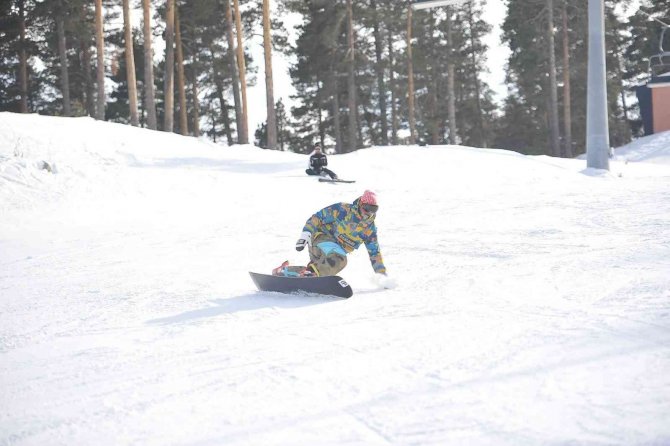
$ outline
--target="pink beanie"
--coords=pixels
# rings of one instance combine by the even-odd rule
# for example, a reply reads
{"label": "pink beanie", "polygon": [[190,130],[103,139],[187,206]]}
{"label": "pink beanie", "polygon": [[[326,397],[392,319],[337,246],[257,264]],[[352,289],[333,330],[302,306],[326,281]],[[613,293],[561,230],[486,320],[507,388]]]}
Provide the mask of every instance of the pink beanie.
{"label": "pink beanie", "polygon": [[375,193],[369,190],[365,190],[363,194],[360,199],[360,203],[364,204],[377,205],[377,198]]}

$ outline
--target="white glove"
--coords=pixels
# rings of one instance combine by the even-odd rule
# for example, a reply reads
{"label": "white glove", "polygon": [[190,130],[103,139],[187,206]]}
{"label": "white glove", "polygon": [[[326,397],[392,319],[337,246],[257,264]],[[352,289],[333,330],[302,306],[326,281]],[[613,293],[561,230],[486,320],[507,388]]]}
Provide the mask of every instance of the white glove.
{"label": "white glove", "polygon": [[298,251],[302,251],[305,247],[305,246],[310,244],[311,242],[311,233],[306,231],[304,231],[296,243],[296,250]]}
{"label": "white glove", "polygon": [[377,273],[376,275],[375,273],[375,280],[378,286],[385,289],[392,289],[396,287],[397,286],[397,282],[386,274],[381,273]]}

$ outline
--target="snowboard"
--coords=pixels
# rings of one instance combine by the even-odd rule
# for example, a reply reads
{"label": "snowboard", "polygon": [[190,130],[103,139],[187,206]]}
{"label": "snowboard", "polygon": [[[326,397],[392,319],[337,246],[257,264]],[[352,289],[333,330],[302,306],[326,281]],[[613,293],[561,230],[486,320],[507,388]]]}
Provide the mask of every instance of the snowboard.
{"label": "snowboard", "polygon": [[339,183],[355,183],[355,180],[347,180],[341,179],[319,178],[319,182]]}
{"label": "snowboard", "polygon": [[350,286],[345,280],[338,276],[310,277],[290,277],[278,276],[249,272],[252,279],[259,290],[277,292],[290,294],[299,293],[309,293],[335,296],[343,298],[348,298],[352,296],[353,292]]}

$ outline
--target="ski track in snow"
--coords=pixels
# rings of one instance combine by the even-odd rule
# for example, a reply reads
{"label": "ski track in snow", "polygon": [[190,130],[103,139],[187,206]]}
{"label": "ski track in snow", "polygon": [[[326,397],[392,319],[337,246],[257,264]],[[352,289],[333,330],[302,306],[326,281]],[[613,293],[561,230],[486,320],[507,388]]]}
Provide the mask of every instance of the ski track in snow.
{"label": "ski track in snow", "polygon": [[[279,445],[318,444],[403,445],[670,444],[670,174],[663,153],[652,163],[667,134],[635,143],[614,158],[610,174],[589,175],[583,161],[521,156],[513,152],[455,147],[383,147],[330,157],[330,165],[341,177],[357,179],[355,184],[321,184],[303,175],[307,157],[246,147],[222,148],[202,141],[89,120],[1,114],[0,119],[0,396],[0,445],[142,444],[147,445]],[[383,291],[375,283],[364,247],[353,253],[343,274],[356,293],[348,300],[257,292],[246,271],[268,271],[285,259],[302,264],[306,256],[292,248],[306,218],[322,206],[355,198],[366,188],[376,189],[382,205],[377,219],[382,253],[397,287]],[[42,160],[55,168],[51,173],[42,168]]]}

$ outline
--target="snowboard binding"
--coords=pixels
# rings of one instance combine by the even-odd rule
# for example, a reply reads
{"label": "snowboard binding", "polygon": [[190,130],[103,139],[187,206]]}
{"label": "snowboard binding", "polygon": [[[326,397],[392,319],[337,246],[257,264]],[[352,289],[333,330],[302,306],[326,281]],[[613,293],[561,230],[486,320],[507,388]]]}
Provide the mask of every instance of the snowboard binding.
{"label": "snowboard binding", "polygon": [[272,270],[272,275],[274,276],[293,277],[298,278],[317,277],[319,276],[318,272],[314,266],[311,262],[306,266],[289,266],[288,260],[283,262],[280,266]]}

